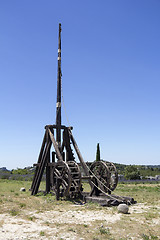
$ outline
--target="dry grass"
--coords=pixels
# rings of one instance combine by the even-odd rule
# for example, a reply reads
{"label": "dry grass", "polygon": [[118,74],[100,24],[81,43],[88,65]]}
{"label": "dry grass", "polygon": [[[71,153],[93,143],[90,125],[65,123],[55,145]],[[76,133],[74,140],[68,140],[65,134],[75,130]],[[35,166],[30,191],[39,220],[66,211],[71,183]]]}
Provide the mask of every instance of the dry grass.
{"label": "dry grass", "polygon": [[[28,239],[81,239],[101,240],[104,239],[120,240],[137,239],[137,240],[160,239],[160,184],[136,184],[119,184],[115,192],[115,194],[134,197],[139,203],[130,207],[130,214],[124,215],[117,212],[117,207],[105,208],[101,207],[97,204],[93,204],[77,205],[69,201],[56,201],[54,196],[50,194],[43,196],[42,194],[38,194],[38,196],[31,196],[29,190],[31,182],[0,180],[0,239]],[[21,187],[26,187],[26,192],[21,192],[19,191]],[[88,188],[88,184],[84,184],[85,192]],[[44,189],[44,183],[43,182],[40,189]]]}

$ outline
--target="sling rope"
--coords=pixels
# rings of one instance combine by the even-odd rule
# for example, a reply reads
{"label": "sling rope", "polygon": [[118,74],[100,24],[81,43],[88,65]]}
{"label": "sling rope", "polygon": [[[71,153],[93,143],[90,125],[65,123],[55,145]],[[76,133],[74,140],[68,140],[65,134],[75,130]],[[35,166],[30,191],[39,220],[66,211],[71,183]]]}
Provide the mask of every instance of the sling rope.
{"label": "sling rope", "polygon": [[64,101],[63,93],[62,86],[61,84],[61,88],[62,98],[62,102],[64,109],[65,114],[67,122],[68,122],[68,125],[70,128],[70,124],[69,120],[66,109]]}

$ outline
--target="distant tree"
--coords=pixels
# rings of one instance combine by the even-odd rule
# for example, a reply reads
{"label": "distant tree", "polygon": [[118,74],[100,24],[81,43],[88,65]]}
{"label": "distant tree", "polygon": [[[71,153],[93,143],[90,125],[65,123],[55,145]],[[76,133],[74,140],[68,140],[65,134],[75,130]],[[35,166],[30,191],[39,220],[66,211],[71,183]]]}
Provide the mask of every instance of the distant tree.
{"label": "distant tree", "polygon": [[137,167],[136,167],[132,165],[129,166],[128,165],[125,169],[125,171],[124,175],[125,179],[132,180],[140,179],[140,173]]}
{"label": "distant tree", "polygon": [[100,161],[100,151],[99,142],[97,145],[96,160],[96,161]]}
{"label": "distant tree", "polygon": [[24,175],[28,174],[29,172],[26,168],[22,169],[20,168],[16,168],[18,169],[12,169],[11,174],[15,174]]}

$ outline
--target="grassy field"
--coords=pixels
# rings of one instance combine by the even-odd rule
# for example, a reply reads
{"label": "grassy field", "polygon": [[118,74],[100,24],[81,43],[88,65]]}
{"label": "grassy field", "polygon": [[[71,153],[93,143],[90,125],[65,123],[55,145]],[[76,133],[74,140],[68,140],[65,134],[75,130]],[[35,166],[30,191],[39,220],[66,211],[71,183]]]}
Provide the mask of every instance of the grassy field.
{"label": "grassy field", "polygon": [[[114,193],[123,196],[132,196],[138,203],[129,207],[129,214],[122,214],[117,212],[117,207],[112,207],[108,208],[102,207],[97,204],[89,203],[82,205],[69,201],[56,201],[54,196],[50,194],[44,196],[40,193],[36,196],[31,196],[29,189],[32,182],[24,181],[0,180],[0,239],[82,239],[100,240],[103,239],[117,240],[140,239],[144,240],[153,239],[160,239],[160,184],[119,184]],[[20,192],[21,187],[26,187],[26,192]],[[88,190],[88,185],[84,183],[84,190]],[[43,182],[40,189],[44,189],[44,183]]]}

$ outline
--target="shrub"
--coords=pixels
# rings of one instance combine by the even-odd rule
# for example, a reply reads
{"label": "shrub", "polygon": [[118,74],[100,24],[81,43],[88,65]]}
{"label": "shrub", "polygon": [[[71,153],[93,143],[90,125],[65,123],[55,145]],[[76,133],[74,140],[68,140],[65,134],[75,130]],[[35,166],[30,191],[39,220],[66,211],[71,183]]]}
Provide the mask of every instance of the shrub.
{"label": "shrub", "polygon": [[131,165],[129,166],[128,166],[125,168],[125,172],[124,177],[128,180],[133,180],[140,179],[140,172],[139,171],[135,166]]}

